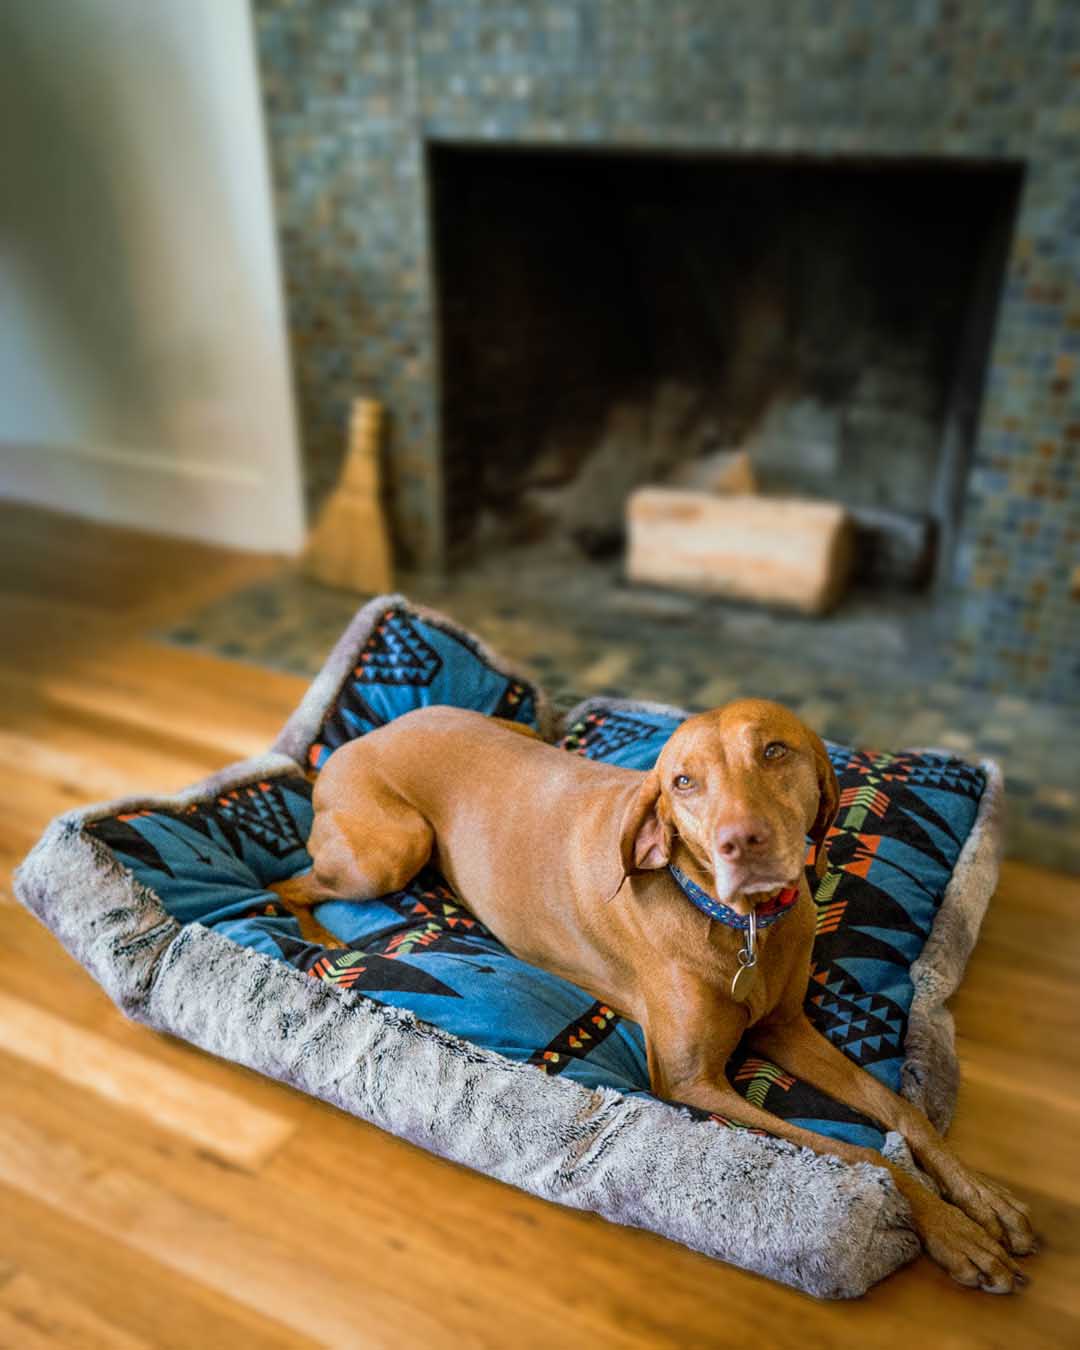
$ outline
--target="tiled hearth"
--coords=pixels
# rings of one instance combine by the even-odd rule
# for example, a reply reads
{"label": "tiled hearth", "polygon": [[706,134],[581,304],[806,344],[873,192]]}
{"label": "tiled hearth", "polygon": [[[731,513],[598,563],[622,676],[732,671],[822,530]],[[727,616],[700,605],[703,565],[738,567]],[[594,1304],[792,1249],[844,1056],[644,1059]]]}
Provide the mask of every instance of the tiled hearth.
{"label": "tiled hearth", "polygon": [[[877,600],[854,598],[845,611],[818,621],[623,586],[610,563],[585,576],[581,566],[524,550],[510,573],[497,559],[440,583],[401,577],[399,585],[412,599],[436,606],[473,630],[503,655],[533,672],[563,711],[590,694],[630,696],[701,710],[746,695],[771,697],[788,704],[824,735],[836,741],[890,749],[939,746],[966,757],[994,757],[1004,768],[1008,788],[1008,856],[1080,873],[1080,799],[1074,766],[1080,761],[1080,707],[970,690],[949,679],[937,660],[922,604],[915,600],[884,615]],[[206,649],[229,658],[313,676],[362,599],[309,581],[287,566],[278,577],[218,601],[159,635],[174,644]]]}
{"label": "tiled hearth", "polygon": [[726,0],[723,4],[654,0],[256,0],[260,52],[310,485],[317,498],[335,477],[348,401],[361,391],[384,400],[390,412],[389,470],[397,537],[416,564],[439,567],[446,547],[435,280],[429,223],[429,147],[433,142],[796,156],[803,160],[960,159],[1022,166],[1023,186],[1011,241],[951,579],[955,621],[949,636],[952,674],[991,691],[1068,699],[1076,694],[1080,656],[1080,608],[1069,590],[1080,555],[1080,380],[1080,194],[1075,168],[1080,152],[1080,8],[1066,0],[992,0],[973,6],[954,0]]}

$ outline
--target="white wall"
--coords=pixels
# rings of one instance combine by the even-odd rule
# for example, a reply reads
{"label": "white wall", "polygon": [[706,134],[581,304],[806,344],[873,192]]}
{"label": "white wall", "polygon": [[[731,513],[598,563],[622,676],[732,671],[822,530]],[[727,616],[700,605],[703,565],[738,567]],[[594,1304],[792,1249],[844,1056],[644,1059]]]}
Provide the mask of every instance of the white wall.
{"label": "white wall", "polygon": [[0,4],[0,494],[112,521],[244,547],[294,552],[303,540],[303,511],[295,424],[251,19],[247,0],[11,0]]}

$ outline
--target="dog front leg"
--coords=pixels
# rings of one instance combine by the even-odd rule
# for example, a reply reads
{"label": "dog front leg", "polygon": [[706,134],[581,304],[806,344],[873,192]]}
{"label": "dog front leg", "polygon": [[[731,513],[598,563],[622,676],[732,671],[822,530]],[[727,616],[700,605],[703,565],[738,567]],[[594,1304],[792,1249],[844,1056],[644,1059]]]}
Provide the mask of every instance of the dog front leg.
{"label": "dog front leg", "polygon": [[978,1223],[998,1242],[1006,1243],[1014,1254],[1025,1255],[1035,1251],[1035,1241],[1025,1207],[1002,1187],[972,1172],[959,1160],[931,1124],[923,1112],[854,1063],[814,1027],[801,1012],[791,1019],[755,1028],[748,1039],[755,1052],[778,1063],[783,1068],[841,1102],[864,1113],[905,1137],[919,1165],[934,1179],[947,1199]]}
{"label": "dog front leg", "polygon": [[726,1063],[745,1023],[745,1014],[719,1003],[714,989],[674,986],[671,998],[651,998],[644,1021],[653,1094],[676,1102],[691,1105],[853,1164],[863,1162],[886,1169],[909,1205],[914,1226],[928,1254],[959,1283],[997,1293],[1009,1293],[1026,1278],[1015,1260],[983,1227],[872,1150],[823,1136],[791,1123],[747,1102],[725,1079]]}

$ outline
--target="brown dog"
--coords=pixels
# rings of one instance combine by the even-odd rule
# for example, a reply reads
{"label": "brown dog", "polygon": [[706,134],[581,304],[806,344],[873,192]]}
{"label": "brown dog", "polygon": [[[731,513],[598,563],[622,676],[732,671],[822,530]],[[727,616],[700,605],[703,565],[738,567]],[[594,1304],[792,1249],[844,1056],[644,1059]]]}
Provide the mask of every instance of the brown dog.
{"label": "brown dog", "polygon": [[[643,1026],[653,1093],[733,1118],[820,1152],[889,1169],[928,1253],[960,1283],[1006,1293],[1025,1278],[1013,1257],[1035,1250],[1025,1208],[1000,1187],[963,1167],[921,1112],[861,1069],[813,1028],[804,1013],[815,919],[803,869],[807,834],[822,845],[838,806],[836,779],[821,741],[790,712],[770,702],[744,700],[685,721],[667,742],[652,772],[633,771],[583,759],[519,733],[524,729],[465,710],[435,707],[414,711],[334,752],[315,783],[311,873],[274,887],[308,937],[341,945],[315,921],[309,907],[326,899],[368,900],[403,887],[430,858],[469,909],[518,957],[566,978]],[[753,1107],[727,1083],[725,1066],[744,1033],[753,1051],[902,1135],[945,1199],[868,1149],[826,1138]],[[739,915],[794,898],[790,911],[758,936],[758,964],[742,1003],[731,996],[745,935],[712,919],[688,900],[668,865]]]}

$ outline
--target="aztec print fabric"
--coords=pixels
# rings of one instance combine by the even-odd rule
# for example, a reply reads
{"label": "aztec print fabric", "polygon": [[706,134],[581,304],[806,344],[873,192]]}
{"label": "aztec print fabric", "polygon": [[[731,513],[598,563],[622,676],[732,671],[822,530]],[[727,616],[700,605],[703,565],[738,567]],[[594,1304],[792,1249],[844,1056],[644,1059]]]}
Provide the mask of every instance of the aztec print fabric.
{"label": "aztec print fabric", "polygon": [[308,754],[310,766],[318,770],[336,747],[420,706],[449,704],[536,726],[536,694],[522,681],[508,678],[485,661],[476,644],[463,631],[453,634],[398,607],[387,610],[358,658]]}
{"label": "aztec print fabric", "polygon": [[[329,985],[409,1009],[426,1022],[546,1072],[631,1093],[649,1090],[641,1030],[576,987],[514,958],[460,905],[439,876],[426,869],[403,891],[363,904],[331,902],[318,907],[318,918],[348,944],[339,951],[308,944],[267,886],[310,865],[304,846],[312,817],[309,782],[299,772],[252,782],[178,811],[148,810],[104,818],[89,828],[181,923],[200,922],[238,942],[285,961]],[[921,951],[955,862],[974,821],[983,785],[982,771],[943,755],[885,755],[829,747],[841,786],[841,811],[830,840],[829,870],[816,890],[818,925],[807,1007],[811,1019],[855,1061],[897,1089],[912,991],[910,965]],[[346,680],[312,747],[311,764],[317,769],[336,746],[416,706],[448,702],[533,723],[536,691],[492,669],[475,646],[399,607],[386,612]],[[876,1126],[763,1060],[736,1055],[729,1072],[748,1101],[833,1137],[880,1147],[882,1136]],[[673,714],[592,706],[563,739],[566,751],[635,768],[649,768],[679,721]]]}

